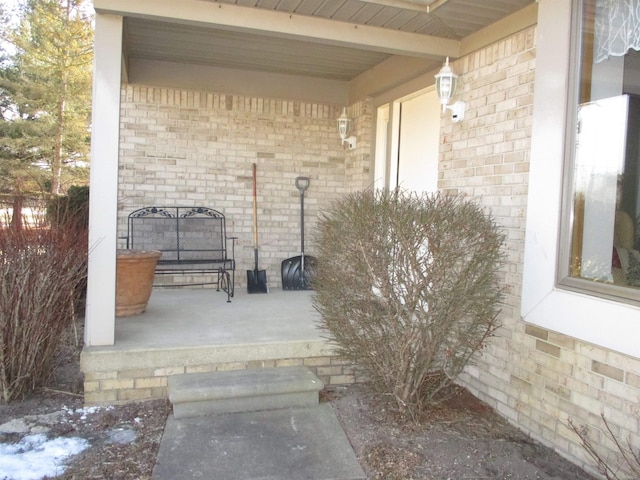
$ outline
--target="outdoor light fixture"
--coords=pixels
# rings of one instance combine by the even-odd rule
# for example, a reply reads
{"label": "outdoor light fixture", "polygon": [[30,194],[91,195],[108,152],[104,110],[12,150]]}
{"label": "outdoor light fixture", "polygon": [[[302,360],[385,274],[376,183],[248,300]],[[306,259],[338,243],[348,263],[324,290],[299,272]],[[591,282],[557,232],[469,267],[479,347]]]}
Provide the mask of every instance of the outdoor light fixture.
{"label": "outdoor light fixture", "polygon": [[345,106],[342,113],[337,120],[337,131],[340,136],[342,144],[347,143],[350,150],[356,149],[356,136],[351,136],[347,137],[350,131],[351,124],[351,120],[347,117],[346,108]]}
{"label": "outdoor light fixture", "polygon": [[458,101],[449,106],[448,104],[455,94],[458,76],[451,69],[449,65],[449,57],[447,57],[444,65],[435,77],[436,81],[436,92],[440,100],[442,107],[442,111],[445,112],[448,108],[452,113],[452,118],[453,122],[459,122],[464,119],[465,105],[463,101]]}

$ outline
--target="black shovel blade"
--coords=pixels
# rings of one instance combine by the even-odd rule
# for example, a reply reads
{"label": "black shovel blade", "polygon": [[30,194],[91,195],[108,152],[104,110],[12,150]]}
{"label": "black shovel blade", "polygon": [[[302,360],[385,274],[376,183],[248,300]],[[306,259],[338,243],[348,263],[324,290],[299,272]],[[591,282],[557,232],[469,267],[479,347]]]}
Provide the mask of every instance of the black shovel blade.
{"label": "black shovel blade", "polygon": [[268,290],[266,274],[266,270],[259,270],[256,269],[252,270],[247,270],[247,290],[249,294],[258,293],[268,293]]}
{"label": "black shovel blade", "polygon": [[303,260],[303,255],[292,257],[284,260],[281,265],[282,285],[283,290],[305,290],[312,289],[312,283],[315,277],[315,271],[316,261],[315,257],[305,255]]}

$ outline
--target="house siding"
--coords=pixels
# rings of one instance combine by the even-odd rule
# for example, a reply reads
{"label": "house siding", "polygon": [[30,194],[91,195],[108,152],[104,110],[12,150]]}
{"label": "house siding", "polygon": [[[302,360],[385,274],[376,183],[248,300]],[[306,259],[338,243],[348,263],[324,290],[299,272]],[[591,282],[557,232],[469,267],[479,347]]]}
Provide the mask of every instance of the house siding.
{"label": "house siding", "polygon": [[[370,143],[373,106],[369,98],[348,107],[354,133],[358,138],[358,147],[352,151],[341,145],[336,129],[336,120],[342,111],[341,106],[136,85],[127,85],[122,88],[119,173],[119,247],[125,247],[127,213],[141,207],[153,205],[199,205],[220,210],[227,218],[227,235],[237,237],[235,254],[238,272],[253,268],[252,164],[257,163],[257,184],[260,268],[267,270],[270,287],[280,287],[280,263],[285,259],[300,254],[300,195],[295,186],[295,178],[300,175],[310,177],[311,183],[305,194],[305,226],[307,254],[312,254],[312,232],[318,216],[330,207],[332,201],[353,190],[358,190],[370,184]],[[243,275],[236,275],[236,287],[242,287],[246,280]]]}
{"label": "house siding", "polygon": [[615,458],[616,447],[606,436],[601,414],[605,416],[614,434],[623,441],[640,442],[638,403],[640,399],[640,360],[542,328],[524,323],[520,317],[529,159],[530,152],[536,51],[536,28],[532,27],[458,60],[452,66],[460,74],[459,97],[467,103],[466,119],[457,125],[446,119],[443,124],[438,187],[446,192],[467,194],[491,212],[506,234],[505,251],[507,262],[501,276],[507,288],[501,315],[502,327],[460,379],[461,383],[514,424],[575,462],[587,468],[594,464],[588,460],[577,435],[569,428],[568,420],[590,427],[591,436],[604,458]]}

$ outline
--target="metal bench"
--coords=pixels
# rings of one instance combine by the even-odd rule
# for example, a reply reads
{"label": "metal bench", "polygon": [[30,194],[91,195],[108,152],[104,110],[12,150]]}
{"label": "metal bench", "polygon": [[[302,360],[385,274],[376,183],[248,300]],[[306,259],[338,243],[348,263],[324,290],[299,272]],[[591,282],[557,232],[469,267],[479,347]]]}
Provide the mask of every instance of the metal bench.
{"label": "metal bench", "polygon": [[235,263],[235,241],[237,237],[227,237],[225,217],[221,212],[207,207],[163,206],[149,206],[131,212],[128,216],[127,236],[126,245],[128,249],[147,250],[157,250],[162,252],[156,268],[156,274],[165,275],[193,275],[196,280],[207,274],[212,280],[207,281],[195,281],[178,284],[153,286],[177,286],[216,285],[218,291],[223,290],[227,295],[227,303],[234,295]]}

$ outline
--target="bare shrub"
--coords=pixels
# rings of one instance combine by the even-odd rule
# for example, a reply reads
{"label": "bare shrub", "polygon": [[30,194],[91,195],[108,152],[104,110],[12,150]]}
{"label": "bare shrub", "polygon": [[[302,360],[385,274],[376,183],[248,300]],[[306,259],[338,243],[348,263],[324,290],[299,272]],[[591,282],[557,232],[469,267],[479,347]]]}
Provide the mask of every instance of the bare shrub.
{"label": "bare shrub", "polygon": [[618,453],[617,458],[610,458],[601,453],[599,446],[597,441],[590,438],[590,429],[584,425],[577,425],[570,418],[568,421],[569,426],[574,433],[580,438],[581,445],[588,455],[593,461],[598,472],[602,474],[608,480],[619,480],[640,479],[640,449],[635,447],[632,443],[630,438],[626,440],[622,440],[615,435],[604,414],[600,414],[606,431],[604,434],[613,442]]}
{"label": "bare shrub", "polygon": [[314,306],[321,314],[321,323],[340,355],[355,363],[379,392],[393,395],[400,410],[416,416],[426,405],[440,401],[439,394],[452,383],[498,326],[497,318],[502,295],[497,277],[503,258],[501,252],[504,236],[491,218],[476,205],[458,196],[432,195],[419,196],[399,191],[367,191],[349,195],[333,206],[319,222],[316,236],[317,276],[315,280]]}
{"label": "bare shrub", "polygon": [[87,256],[87,229],[63,228],[41,228],[0,228],[0,318],[0,398],[7,402],[20,398],[46,383],[52,372],[52,361],[65,329],[73,325],[76,305],[86,278]]}

